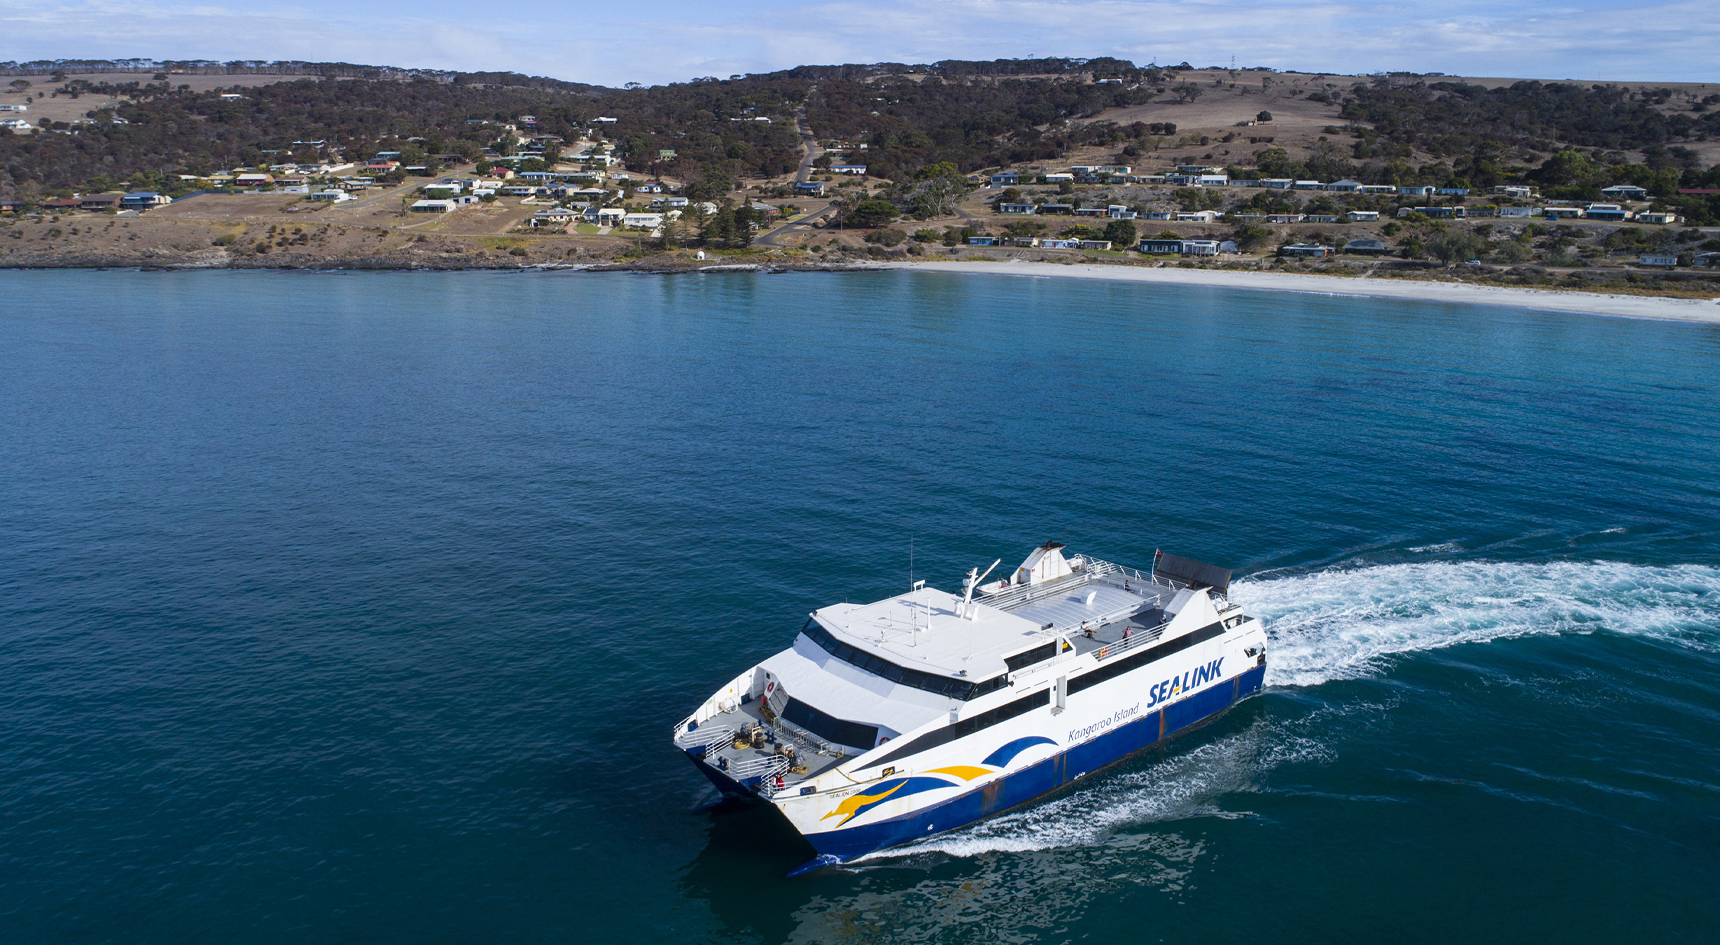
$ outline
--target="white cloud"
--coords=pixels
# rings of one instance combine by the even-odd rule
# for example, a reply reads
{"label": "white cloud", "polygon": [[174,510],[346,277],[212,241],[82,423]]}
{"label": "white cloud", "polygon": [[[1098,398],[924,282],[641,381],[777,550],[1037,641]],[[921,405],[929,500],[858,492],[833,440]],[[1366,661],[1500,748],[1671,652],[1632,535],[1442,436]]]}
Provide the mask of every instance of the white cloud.
{"label": "white cloud", "polygon": [[123,57],[328,60],[470,70],[509,70],[605,84],[681,81],[694,76],[768,71],[809,63],[986,59],[1044,55],[1117,56],[1143,62],[1229,63],[1349,73],[1395,70],[1607,80],[1715,81],[1720,32],[1706,5],[1682,0],[1664,4],[1606,5],[1590,0],[1555,8],[1523,0],[1461,0],[1433,5],[1380,4],[1346,0],[1174,3],[1163,0],[835,0],[798,6],[779,0],[723,5],[667,0],[643,10],[575,2],[538,7],[534,16],[498,15],[450,0],[353,6],[314,0],[288,6],[266,0],[245,7],[134,5],[95,0],[49,6],[0,0],[0,59]]}

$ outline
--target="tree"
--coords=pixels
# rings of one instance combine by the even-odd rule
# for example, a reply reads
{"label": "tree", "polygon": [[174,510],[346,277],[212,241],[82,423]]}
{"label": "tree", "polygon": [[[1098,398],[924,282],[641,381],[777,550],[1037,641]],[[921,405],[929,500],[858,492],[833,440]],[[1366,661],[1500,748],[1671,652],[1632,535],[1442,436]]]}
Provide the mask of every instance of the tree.
{"label": "tree", "polygon": [[1123,219],[1118,219],[1111,222],[1105,227],[1102,238],[1111,242],[1114,248],[1133,246],[1136,240],[1136,227],[1134,221]]}
{"label": "tree", "polygon": [[1457,262],[1477,257],[1482,250],[1482,240],[1474,234],[1460,231],[1448,231],[1439,234],[1427,241],[1426,248],[1433,256],[1448,266]]}
{"label": "tree", "polygon": [[9,83],[13,90],[21,93],[30,87],[31,83],[27,80],[21,79],[15,79]]}
{"label": "tree", "polygon": [[1283,176],[1289,168],[1290,163],[1287,151],[1283,148],[1272,146],[1254,151],[1253,158],[1254,165],[1264,174],[1274,177]]}
{"label": "tree", "polygon": [[682,230],[683,217],[665,214],[664,221],[659,230],[658,248],[665,250],[672,250],[679,246]]}
{"label": "tree", "polygon": [[1238,227],[1234,232],[1232,238],[1240,250],[1248,252],[1257,250],[1268,243],[1273,235],[1273,231],[1267,227],[1256,224],[1245,224]]}
{"label": "tree", "polygon": [[1554,154],[1543,163],[1537,175],[1541,182],[1550,186],[1568,185],[1582,183],[1596,171],[1593,164],[1583,153],[1567,149]]}
{"label": "tree", "polygon": [[1273,119],[1271,112],[1267,110],[1262,110],[1257,114],[1256,119],[1257,122],[1271,122]]}
{"label": "tree", "polygon": [[1523,244],[1515,240],[1505,240],[1494,249],[1493,257],[1499,262],[1513,265],[1521,263],[1527,260],[1529,256],[1529,251]]}
{"label": "tree", "polygon": [[858,204],[848,216],[850,223],[856,226],[869,228],[885,225],[897,217],[897,208],[889,202],[880,200],[867,200]]}

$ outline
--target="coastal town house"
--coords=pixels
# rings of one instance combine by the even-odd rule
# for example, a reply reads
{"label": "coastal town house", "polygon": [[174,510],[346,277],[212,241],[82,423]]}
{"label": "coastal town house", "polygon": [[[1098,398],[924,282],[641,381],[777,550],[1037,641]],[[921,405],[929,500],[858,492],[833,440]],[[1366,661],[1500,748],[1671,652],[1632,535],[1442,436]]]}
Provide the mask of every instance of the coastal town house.
{"label": "coastal town house", "polygon": [[143,211],[172,203],[172,198],[164,194],[153,192],[133,192],[125,195],[121,198],[119,206],[122,209]]}
{"label": "coastal town house", "polygon": [[1639,201],[1647,199],[1648,193],[1646,189],[1635,185],[1619,184],[1603,188],[1600,192],[1603,196],[1617,200],[1631,200]]}

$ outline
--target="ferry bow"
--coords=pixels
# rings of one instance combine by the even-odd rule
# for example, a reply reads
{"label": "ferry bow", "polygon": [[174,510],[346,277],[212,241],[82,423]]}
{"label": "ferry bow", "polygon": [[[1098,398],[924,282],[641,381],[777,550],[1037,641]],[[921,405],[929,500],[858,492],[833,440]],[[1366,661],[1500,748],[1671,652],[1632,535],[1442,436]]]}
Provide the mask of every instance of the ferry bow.
{"label": "ferry bow", "polygon": [[674,728],[674,743],[724,794],[772,804],[820,854],[797,873],[959,827],[1052,791],[1213,716],[1262,687],[1267,645],[1263,626],[1226,597],[1231,571],[1168,554],[1158,554],[1147,572],[1083,555],[1066,555],[1061,543],[1047,542],[1005,577],[987,584],[977,568],[969,572],[960,596],[916,583],[908,593],[867,604],[835,604],[813,611],[791,646],[738,675]]}

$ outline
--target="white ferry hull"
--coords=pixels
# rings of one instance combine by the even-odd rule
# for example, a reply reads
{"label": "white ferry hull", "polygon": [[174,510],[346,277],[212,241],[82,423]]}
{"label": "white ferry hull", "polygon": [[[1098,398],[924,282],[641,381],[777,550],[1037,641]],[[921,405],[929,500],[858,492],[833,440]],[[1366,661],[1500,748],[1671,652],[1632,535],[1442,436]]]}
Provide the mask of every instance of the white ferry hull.
{"label": "white ferry hull", "polygon": [[[1014,736],[997,749],[1016,756],[987,755],[995,764],[980,763],[986,772],[965,781],[955,764],[903,777],[889,778],[857,788],[834,806],[858,800],[851,809],[863,824],[819,830],[804,818],[815,813],[817,821],[828,825],[840,819],[825,819],[833,798],[826,794],[816,806],[810,798],[783,798],[774,802],[821,855],[802,870],[832,864],[964,826],[1045,795],[1214,717],[1261,688],[1266,667],[1262,663],[1154,710],[1143,713],[1061,750],[1046,744],[1049,735]],[[910,809],[875,819],[864,816],[884,805]],[[1036,749],[1050,754],[1024,765],[1010,763]],[[1003,769],[991,773],[999,760]]]}
{"label": "white ferry hull", "polygon": [[[995,584],[983,604],[928,588],[868,605],[835,605],[813,612],[792,646],[737,676],[674,729],[675,743],[725,795],[772,804],[819,854],[796,874],[948,831],[1035,800],[1209,719],[1262,688],[1268,642],[1262,625],[1222,596],[1230,572],[1163,555],[1182,575],[1212,577],[1204,585],[1084,558],[1072,566],[1047,542],[1017,570],[1014,584]],[[967,582],[970,597],[982,577],[976,567]]]}

